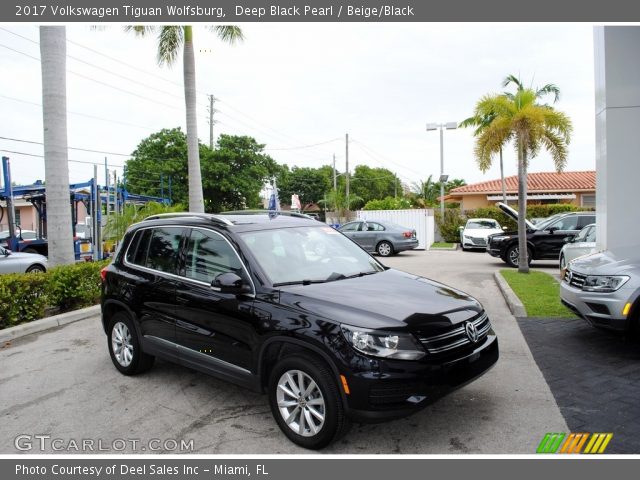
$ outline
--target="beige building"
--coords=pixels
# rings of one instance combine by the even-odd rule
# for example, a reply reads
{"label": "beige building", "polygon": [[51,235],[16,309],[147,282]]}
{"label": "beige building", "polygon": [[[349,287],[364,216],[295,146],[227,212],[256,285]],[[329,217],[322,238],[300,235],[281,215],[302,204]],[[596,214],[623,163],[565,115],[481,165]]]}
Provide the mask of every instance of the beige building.
{"label": "beige building", "polygon": [[[595,193],[596,175],[595,171],[575,171],[571,172],[540,172],[528,174],[528,183],[527,201],[528,205],[567,203],[586,208],[595,208]],[[502,189],[500,179],[496,179],[464,186],[452,189],[445,198],[445,202],[455,202],[460,203],[460,208],[464,211],[483,207],[494,206],[496,202],[502,201]],[[518,204],[518,181],[517,176],[505,177],[507,204]]]}
{"label": "beige building", "polygon": [[[17,199],[14,201],[15,223],[25,230],[38,231],[38,214],[36,208],[28,201],[21,199]],[[5,201],[0,201],[0,231],[4,231],[8,230],[8,221]],[[77,207],[77,223],[84,223],[87,214],[87,210],[82,202],[78,202]]]}

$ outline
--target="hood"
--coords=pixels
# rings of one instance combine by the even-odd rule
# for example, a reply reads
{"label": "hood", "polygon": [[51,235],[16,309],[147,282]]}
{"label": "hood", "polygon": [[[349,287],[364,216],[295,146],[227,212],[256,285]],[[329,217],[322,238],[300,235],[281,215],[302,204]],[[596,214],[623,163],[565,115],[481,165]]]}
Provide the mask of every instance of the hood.
{"label": "hood", "polygon": [[[507,205],[501,202],[500,201],[497,205],[500,210],[501,210],[510,217],[517,222],[519,217],[518,213],[514,209]],[[536,227],[529,220],[525,219],[525,223],[528,229],[534,229],[535,231]]]}
{"label": "hood", "polygon": [[571,270],[586,275],[640,275],[640,264],[639,247],[634,247],[612,250],[608,250],[580,257],[572,261],[570,265]]}
{"label": "hood", "polygon": [[434,281],[396,270],[390,269],[383,272],[362,277],[317,284],[289,286],[281,288],[280,302],[307,312],[311,315],[323,317],[338,322],[370,329],[403,329],[438,330],[464,321],[474,317],[483,310],[479,302],[465,293]]}

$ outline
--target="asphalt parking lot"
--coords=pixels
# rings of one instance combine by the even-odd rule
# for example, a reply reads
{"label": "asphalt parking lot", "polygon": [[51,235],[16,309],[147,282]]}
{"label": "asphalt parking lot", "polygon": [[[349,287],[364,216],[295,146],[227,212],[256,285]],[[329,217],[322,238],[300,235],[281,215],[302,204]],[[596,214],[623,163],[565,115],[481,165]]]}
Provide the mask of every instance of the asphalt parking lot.
{"label": "asphalt parking lot", "polygon": [[[87,439],[110,446],[118,439],[140,439],[136,452],[150,452],[142,449],[150,439],[193,440],[193,453],[234,454],[309,453],[292,444],[281,434],[272,417],[265,397],[179,366],[160,361],[146,374],[136,377],[121,376],[112,365],[106,347],[106,339],[97,317],[53,330],[24,337],[0,348],[0,453],[15,453],[14,439],[20,435],[49,435],[62,440],[57,445],[63,447]],[[570,431],[554,398],[524,339],[516,320],[510,313],[492,278],[493,271],[505,265],[485,254],[456,251],[413,251],[385,260],[386,265],[436,279],[469,292],[483,303],[499,336],[501,357],[497,365],[482,378],[409,418],[377,425],[355,425],[346,437],[322,452],[327,453],[425,453],[436,454],[459,453],[533,453],[545,433]],[[134,451],[129,442],[123,452]]]}

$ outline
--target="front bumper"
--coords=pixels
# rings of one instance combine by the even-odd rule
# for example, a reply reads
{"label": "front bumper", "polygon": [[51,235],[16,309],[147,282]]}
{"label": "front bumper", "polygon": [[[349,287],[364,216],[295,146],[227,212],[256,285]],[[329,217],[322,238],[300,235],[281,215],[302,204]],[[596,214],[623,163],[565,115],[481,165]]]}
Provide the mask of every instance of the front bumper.
{"label": "front bumper", "polygon": [[395,361],[366,359],[373,368],[358,372],[351,372],[347,377],[350,393],[347,397],[347,413],[354,421],[369,423],[405,417],[412,414],[446,395],[478,378],[487,371],[497,362],[499,356],[498,339],[491,329],[489,334],[473,349],[456,358],[438,362],[424,359],[420,361]]}
{"label": "front bumper", "polygon": [[627,318],[622,315],[623,310],[630,297],[631,293],[630,289],[622,288],[614,292],[608,293],[587,292],[561,281],[560,292],[561,302],[571,310],[594,326],[605,328],[617,331],[626,331],[629,326],[629,322]]}

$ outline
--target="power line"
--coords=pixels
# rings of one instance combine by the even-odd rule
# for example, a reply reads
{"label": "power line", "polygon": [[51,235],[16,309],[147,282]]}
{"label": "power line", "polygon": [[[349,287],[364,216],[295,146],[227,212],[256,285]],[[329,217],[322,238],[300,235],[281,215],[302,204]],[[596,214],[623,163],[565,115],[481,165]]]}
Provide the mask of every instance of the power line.
{"label": "power line", "polygon": [[268,148],[264,150],[266,151],[273,151],[290,150],[303,149],[310,148],[335,142],[335,141],[339,141],[343,140],[339,137],[330,140],[313,144],[307,145],[298,146],[281,148]]}
{"label": "power line", "polygon": [[[377,153],[372,149],[368,147],[359,141],[353,140],[350,142],[359,146],[364,153],[374,160],[380,163],[384,164],[383,159],[388,162],[401,168],[409,171],[418,175],[422,175],[422,174],[405,166],[388,159]],[[404,177],[408,179],[408,177]]]}
{"label": "power line", "polygon": [[[74,147],[68,146],[67,149],[93,153],[97,153],[109,155],[121,156],[128,157],[132,156],[129,154],[125,154],[105,151]],[[44,145],[44,143],[35,141],[26,140],[0,136],[0,140],[5,140],[23,143],[39,145]]]}
{"label": "power line", "polygon": [[[16,154],[26,156],[40,158],[45,158],[44,155],[35,154],[24,152],[10,150],[2,149],[0,147],[0,151],[8,153]],[[80,160],[68,159],[68,162],[93,165],[104,166],[104,162],[96,162],[86,161]],[[123,165],[108,164],[109,167],[118,168],[122,168],[125,166]]]}

